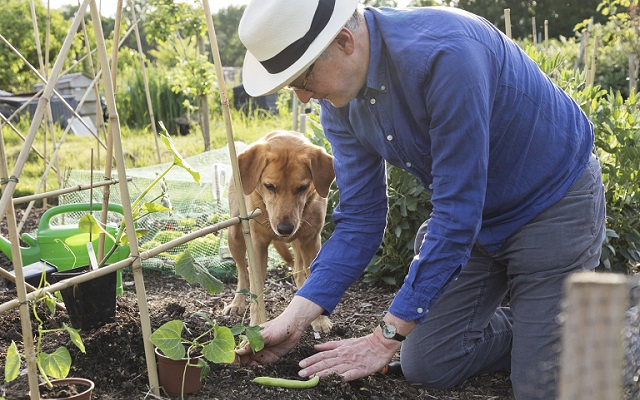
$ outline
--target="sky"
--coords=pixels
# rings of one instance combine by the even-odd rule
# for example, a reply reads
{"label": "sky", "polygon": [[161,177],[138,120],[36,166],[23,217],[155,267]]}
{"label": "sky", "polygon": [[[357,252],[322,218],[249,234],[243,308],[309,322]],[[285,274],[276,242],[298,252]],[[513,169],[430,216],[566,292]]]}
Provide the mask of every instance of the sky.
{"label": "sky", "polygon": [[[209,0],[209,5],[213,14],[218,10],[226,8],[231,5],[247,5],[251,0]],[[117,0],[96,0],[99,7],[103,16],[114,18],[117,5]],[[78,5],[78,0],[41,0],[46,5],[48,3],[52,9],[60,8],[65,5]],[[398,2],[399,6],[405,6],[410,0],[399,0]],[[126,2],[130,0],[122,0]]]}

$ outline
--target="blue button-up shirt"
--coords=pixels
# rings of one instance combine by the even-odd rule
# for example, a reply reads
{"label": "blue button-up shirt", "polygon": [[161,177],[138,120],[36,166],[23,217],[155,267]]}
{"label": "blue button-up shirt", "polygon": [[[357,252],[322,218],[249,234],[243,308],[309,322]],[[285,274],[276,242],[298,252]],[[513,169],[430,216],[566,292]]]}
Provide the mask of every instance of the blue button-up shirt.
{"label": "blue button-up shirt", "polygon": [[412,260],[407,276],[388,311],[404,320],[421,322],[436,300],[467,263],[473,245],[477,243],[490,252],[498,250],[508,237],[563,196],[585,168],[594,140],[592,126],[577,104],[551,81],[519,47],[483,18],[452,8],[429,7],[402,10],[366,9],[365,15],[370,37],[370,56],[366,84],[359,96],[344,107],[336,108],[327,101],[321,101],[321,121],[333,152],[340,202],[333,213],[336,229],[311,266],[311,275],[298,293],[331,312],[348,287],[360,276],[380,245],[386,224],[387,202],[385,162],[407,170],[432,192],[432,212],[420,253]]}

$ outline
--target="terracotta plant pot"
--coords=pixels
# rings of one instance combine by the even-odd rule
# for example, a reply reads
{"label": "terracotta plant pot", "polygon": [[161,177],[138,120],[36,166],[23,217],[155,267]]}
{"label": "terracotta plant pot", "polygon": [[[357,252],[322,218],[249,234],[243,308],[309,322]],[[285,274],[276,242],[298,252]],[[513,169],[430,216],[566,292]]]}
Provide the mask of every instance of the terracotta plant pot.
{"label": "terracotta plant pot", "polygon": [[186,363],[191,359],[191,364],[195,364],[200,357],[190,359],[186,358],[178,360],[174,360],[167,357],[160,352],[158,348],[155,348],[156,357],[158,362],[159,382],[160,386],[163,387],[167,394],[171,396],[181,396],[183,384],[182,379],[184,373],[184,395],[197,393],[202,388],[203,384],[200,378],[201,368],[189,364],[185,375],[184,371]]}
{"label": "terracotta plant pot", "polygon": [[[51,381],[54,388],[50,389],[44,384],[40,384],[40,397],[43,399],[58,400],[91,400],[93,390],[95,386],[94,382],[88,379],[82,378],[66,378],[62,379],[56,379]],[[63,390],[65,386],[69,386],[69,390]],[[50,396],[53,392],[53,397]]]}

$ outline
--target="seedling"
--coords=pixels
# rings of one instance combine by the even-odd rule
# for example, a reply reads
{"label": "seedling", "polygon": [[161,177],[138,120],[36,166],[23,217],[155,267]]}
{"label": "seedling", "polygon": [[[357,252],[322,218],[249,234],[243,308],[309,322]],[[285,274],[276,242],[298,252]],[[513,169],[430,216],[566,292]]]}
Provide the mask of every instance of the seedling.
{"label": "seedling", "polygon": [[[165,323],[152,333],[149,340],[166,356],[173,360],[178,360],[192,357],[197,354],[202,354],[204,358],[198,358],[196,366],[200,368],[200,380],[204,379],[210,372],[209,362],[217,364],[229,364],[235,361],[235,350],[248,343],[254,351],[260,351],[264,346],[264,340],[259,332],[262,328],[258,326],[251,327],[237,326],[230,328],[221,326],[202,312],[193,314],[204,320],[209,328],[194,339],[190,339],[187,335],[183,334],[186,328],[184,322],[180,320],[173,320]],[[184,379],[188,366],[193,364],[186,363],[183,375],[182,398],[184,398]],[[236,335],[239,339],[236,345]]]}

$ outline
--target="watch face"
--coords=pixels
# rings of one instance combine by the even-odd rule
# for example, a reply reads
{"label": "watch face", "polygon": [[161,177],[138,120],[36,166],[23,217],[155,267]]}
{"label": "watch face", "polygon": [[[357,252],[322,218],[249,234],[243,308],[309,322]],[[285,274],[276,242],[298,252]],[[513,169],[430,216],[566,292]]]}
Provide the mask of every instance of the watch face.
{"label": "watch face", "polygon": [[382,327],[382,332],[384,337],[389,338],[394,338],[394,337],[396,334],[396,327],[392,325],[386,324],[385,323]]}

